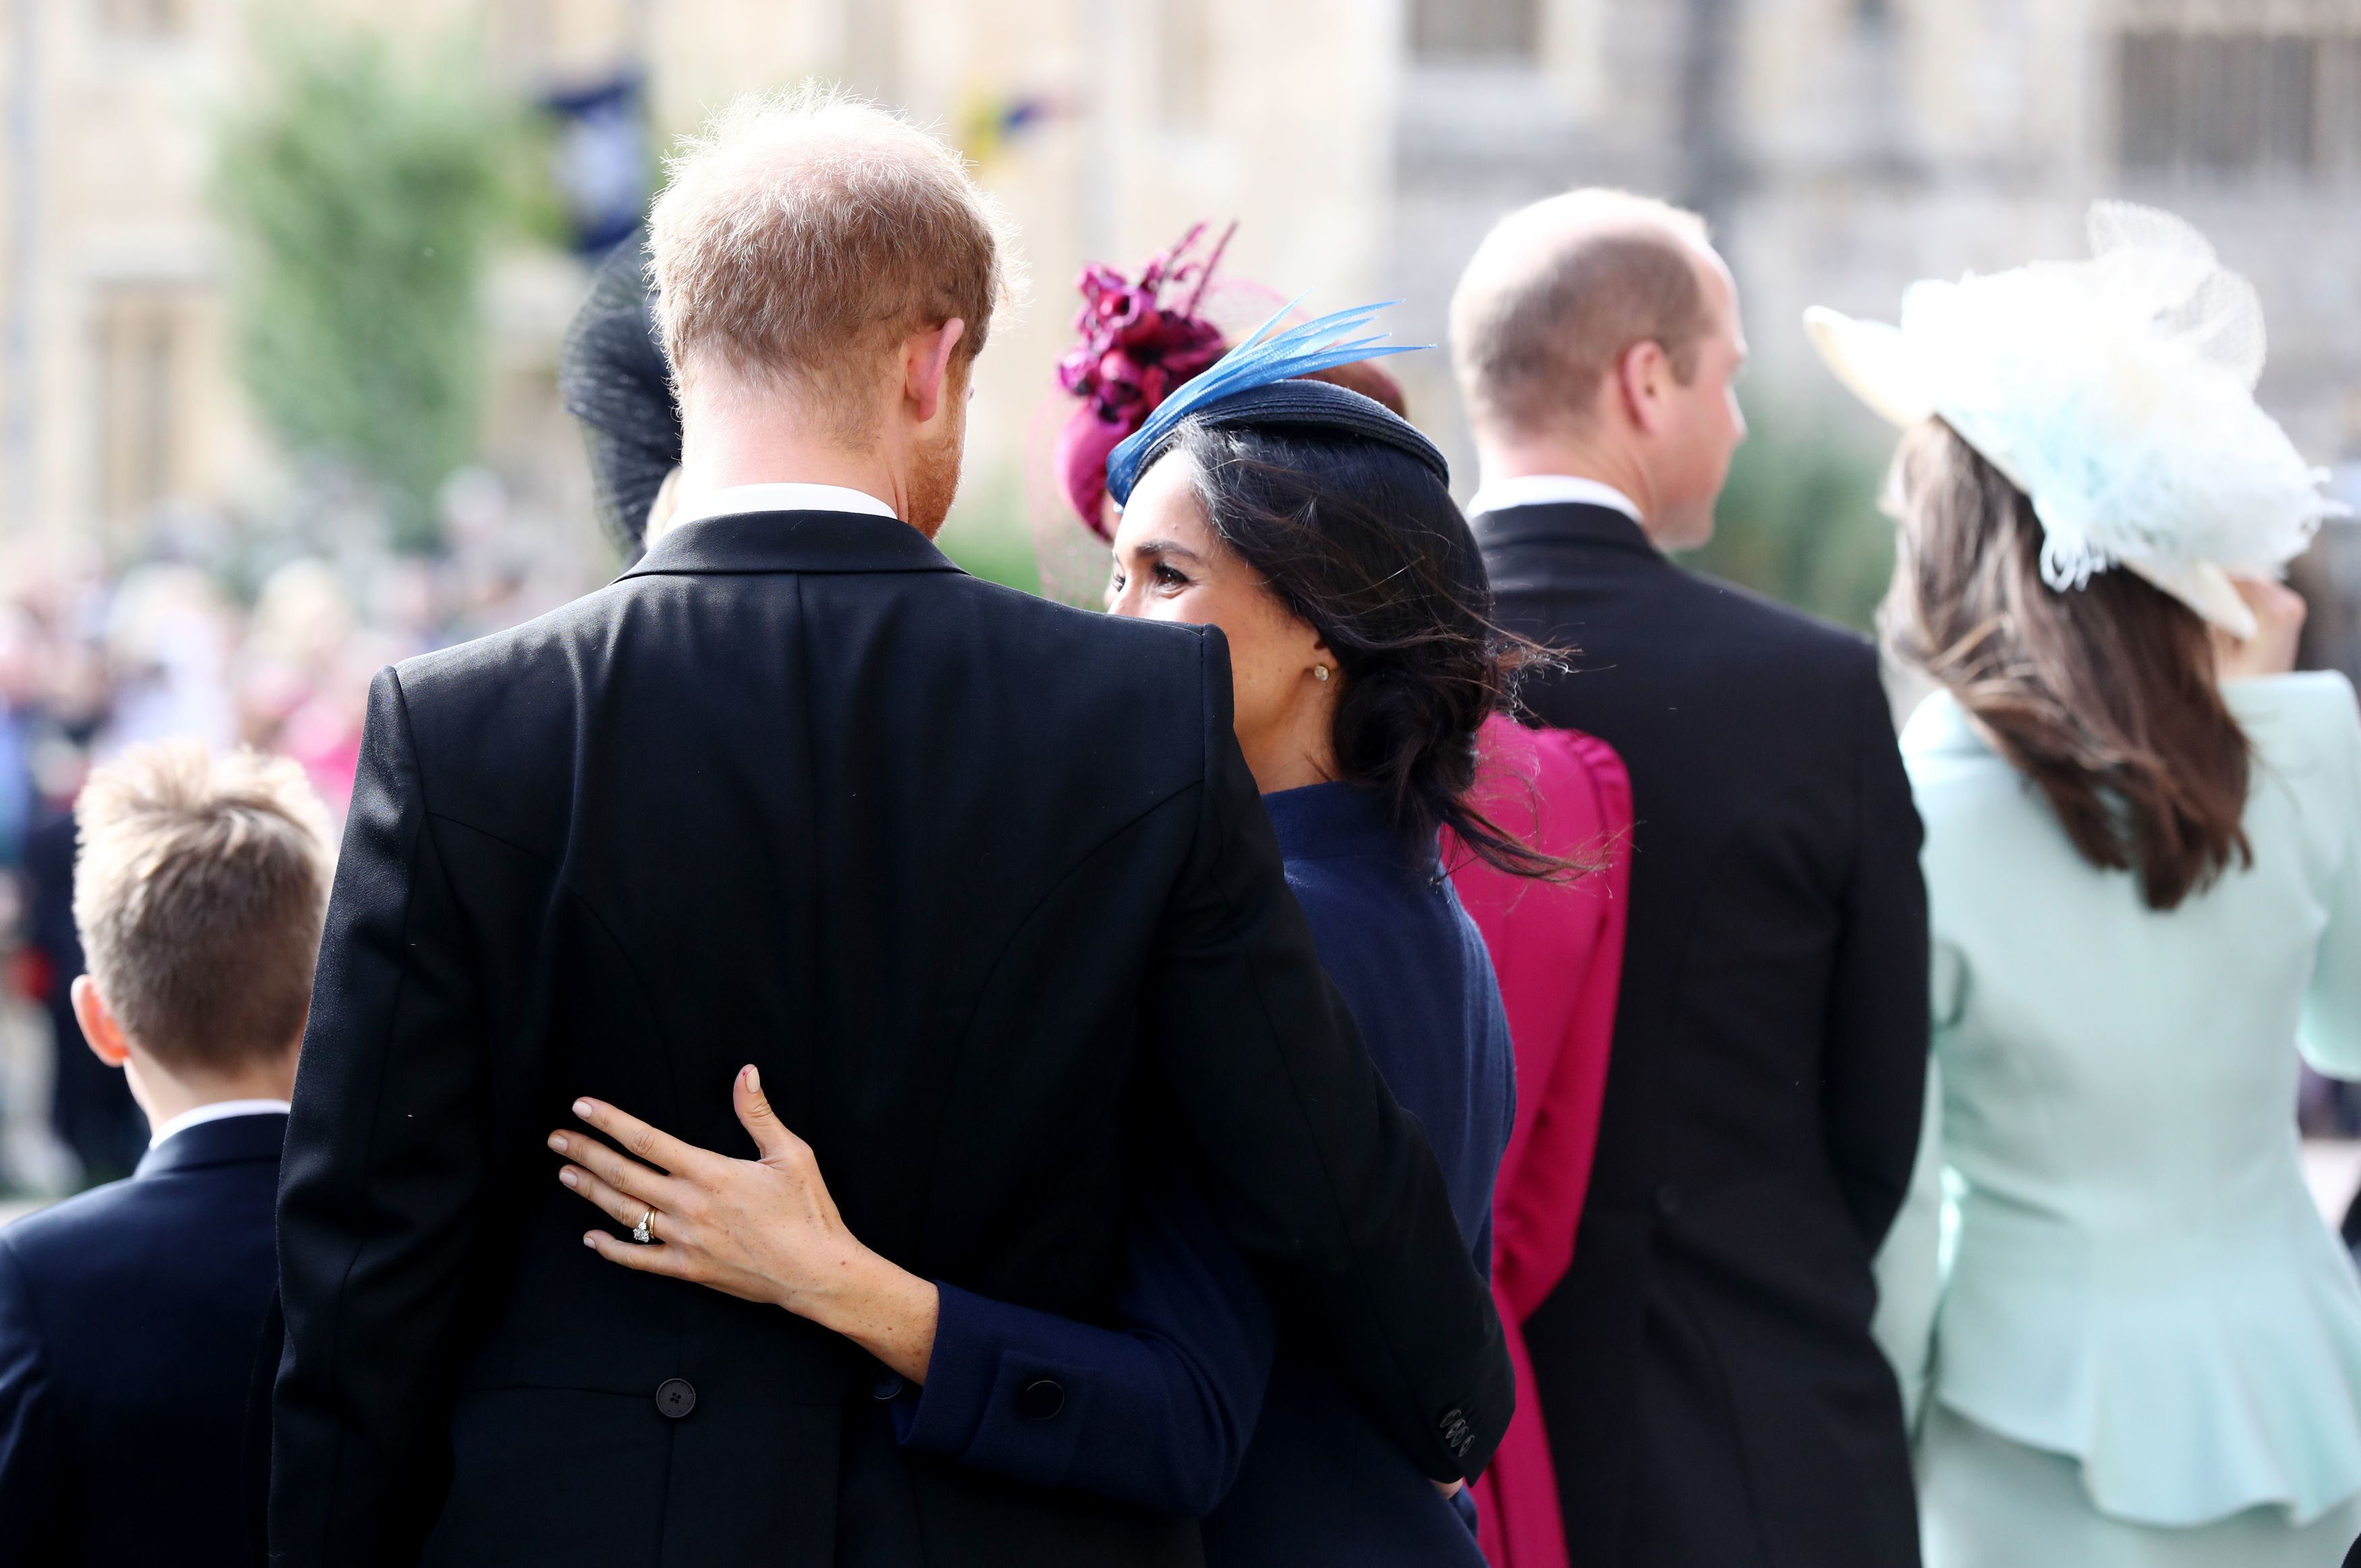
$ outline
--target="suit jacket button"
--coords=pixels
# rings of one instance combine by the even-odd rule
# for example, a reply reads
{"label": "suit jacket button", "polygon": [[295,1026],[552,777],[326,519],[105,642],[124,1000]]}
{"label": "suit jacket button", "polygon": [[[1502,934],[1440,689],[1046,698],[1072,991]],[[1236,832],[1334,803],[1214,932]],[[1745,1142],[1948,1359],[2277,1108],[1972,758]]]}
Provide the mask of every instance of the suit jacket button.
{"label": "suit jacket button", "polygon": [[1677,1216],[1683,1210],[1683,1199],[1679,1189],[1672,1183],[1666,1183],[1659,1187],[1655,1195],[1655,1206],[1660,1215],[1668,1219]]}
{"label": "suit jacket button", "polygon": [[697,1396],[692,1385],[685,1379],[675,1377],[665,1380],[655,1392],[655,1401],[660,1413],[667,1418],[676,1420],[687,1417],[695,1408]]}
{"label": "suit jacket button", "polygon": [[901,1376],[888,1369],[881,1369],[870,1386],[873,1398],[882,1401],[890,1401],[898,1397],[905,1387],[904,1380]]}
{"label": "suit jacket button", "polygon": [[1023,1415],[1033,1420],[1045,1421],[1054,1419],[1061,1412],[1065,1402],[1065,1394],[1061,1386],[1054,1380],[1047,1377],[1037,1379],[1026,1385],[1018,1395],[1017,1406]]}

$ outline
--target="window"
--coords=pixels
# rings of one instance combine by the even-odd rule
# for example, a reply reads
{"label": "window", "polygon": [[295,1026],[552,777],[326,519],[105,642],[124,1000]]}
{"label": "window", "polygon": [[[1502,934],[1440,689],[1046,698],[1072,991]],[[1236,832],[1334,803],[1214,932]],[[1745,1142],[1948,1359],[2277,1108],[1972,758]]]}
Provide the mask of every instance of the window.
{"label": "window", "polygon": [[1438,61],[1531,61],[1539,52],[1540,0],[1411,0],[1412,53],[1422,60]]}
{"label": "window", "polygon": [[99,292],[94,346],[99,406],[97,495],[104,517],[112,521],[141,521],[158,504],[174,499],[180,490],[181,382],[189,346],[185,291],[168,285],[108,285]]}
{"label": "window", "polygon": [[187,28],[192,0],[102,0],[100,13],[104,28],[113,34],[134,37],[163,38],[179,35]]}
{"label": "window", "polygon": [[2158,30],[2128,32],[2119,39],[2118,155],[2125,169],[2143,171],[2233,175],[2271,170],[2310,171],[2343,162],[2342,127],[2347,125],[2354,39],[2257,32],[2188,33]]}
{"label": "window", "polygon": [[1206,129],[1212,122],[1213,54],[1212,0],[1159,0],[1156,8],[1156,74],[1159,120],[1168,128],[1180,130]]}

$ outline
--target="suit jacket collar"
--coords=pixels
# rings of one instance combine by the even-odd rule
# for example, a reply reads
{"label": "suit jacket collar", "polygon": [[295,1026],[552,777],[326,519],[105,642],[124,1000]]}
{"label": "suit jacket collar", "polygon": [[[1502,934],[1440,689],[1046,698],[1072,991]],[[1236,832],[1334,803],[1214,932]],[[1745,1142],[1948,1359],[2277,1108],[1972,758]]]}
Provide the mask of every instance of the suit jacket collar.
{"label": "suit jacket collar", "polygon": [[736,514],[701,519],[679,525],[663,535],[646,555],[617,579],[653,576],[780,573],[956,572],[961,569],[914,527],[895,519],[849,512],[792,511]]}
{"label": "suit jacket collar", "polygon": [[229,1164],[279,1162],[289,1120],[284,1113],[264,1113],[227,1117],[187,1127],[149,1150],[140,1160],[134,1173],[135,1179]]}
{"label": "suit jacket collar", "polygon": [[1643,556],[1673,569],[1635,521],[1614,508],[1581,503],[1547,503],[1514,507],[1477,516],[1472,524],[1480,546],[1486,552],[1522,545],[1562,544],[1598,547]]}

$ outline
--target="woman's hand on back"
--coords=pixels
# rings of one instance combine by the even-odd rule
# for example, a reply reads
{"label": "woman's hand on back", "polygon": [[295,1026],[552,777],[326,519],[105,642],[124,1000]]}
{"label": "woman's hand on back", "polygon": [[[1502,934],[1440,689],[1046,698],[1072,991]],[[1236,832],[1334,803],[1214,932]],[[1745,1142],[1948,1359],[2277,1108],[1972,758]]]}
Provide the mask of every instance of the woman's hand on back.
{"label": "woman's hand on back", "polygon": [[923,1383],[934,1340],[939,1303],[938,1289],[865,1247],[848,1229],[826,1187],[811,1147],[777,1120],[763,1092],[757,1070],[742,1068],[731,1090],[735,1110],[758,1148],[756,1160],[737,1159],[686,1144],[601,1102],[577,1100],[575,1114],[640,1157],[629,1158],[592,1137],[553,1132],[549,1147],[570,1160],[558,1179],[626,1228],[637,1228],[646,1215],[653,1240],[643,1245],[592,1230],[584,1243],[612,1263],[696,1283],[741,1299],[775,1305],[852,1339],[897,1373]]}
{"label": "woman's hand on back", "polygon": [[2285,584],[2267,578],[2238,576],[2232,579],[2239,593],[2252,609],[2257,623],[2257,634],[2243,641],[2218,629],[2214,630],[2218,678],[2225,679],[2246,678],[2290,673],[2295,666],[2298,642],[2308,608],[2302,598]]}

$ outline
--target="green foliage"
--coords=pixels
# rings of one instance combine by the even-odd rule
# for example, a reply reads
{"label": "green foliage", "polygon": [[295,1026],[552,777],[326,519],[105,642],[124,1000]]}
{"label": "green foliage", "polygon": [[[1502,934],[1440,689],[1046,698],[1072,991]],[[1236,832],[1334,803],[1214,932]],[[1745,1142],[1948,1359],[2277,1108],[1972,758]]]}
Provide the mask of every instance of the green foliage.
{"label": "green foliage", "polygon": [[1038,595],[1043,589],[1031,541],[1023,534],[1004,529],[961,528],[947,525],[938,541],[944,553],[965,571],[984,579]]}
{"label": "green foliage", "polygon": [[468,49],[454,41],[426,59],[402,58],[374,34],[335,30],[284,5],[257,15],[263,81],[259,95],[222,127],[215,203],[237,246],[236,293],[243,380],[259,411],[296,455],[348,464],[385,488],[396,545],[416,550],[434,543],[432,498],[442,480],[474,451],[485,372],[477,299],[489,242],[512,204],[508,178],[518,123],[486,88]]}
{"label": "green foliage", "polygon": [[1715,535],[1705,547],[1685,557],[1683,565],[1749,588],[1817,616],[1866,631],[1892,576],[1894,526],[1876,509],[1885,455],[1858,425],[1828,414],[1758,416],[1750,409],[1751,435],[1737,454],[1718,508]]}
{"label": "green foliage", "polygon": [[1023,488],[1012,475],[990,476],[964,487],[936,542],[957,565],[976,576],[1036,594],[1042,592],[1042,581],[1024,510]]}

